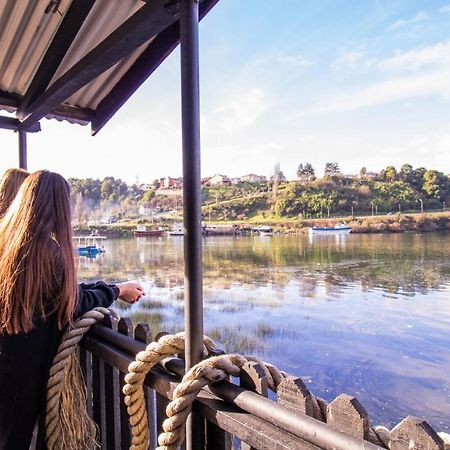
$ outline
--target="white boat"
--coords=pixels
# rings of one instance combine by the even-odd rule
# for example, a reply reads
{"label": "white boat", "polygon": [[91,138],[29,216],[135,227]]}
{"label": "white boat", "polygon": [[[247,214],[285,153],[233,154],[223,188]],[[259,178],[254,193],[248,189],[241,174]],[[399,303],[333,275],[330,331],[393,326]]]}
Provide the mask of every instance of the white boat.
{"label": "white boat", "polygon": [[184,236],[184,227],[182,223],[177,223],[179,224],[174,224],[171,231],[168,232],[168,235],[173,236]]}
{"label": "white boat", "polygon": [[265,226],[255,227],[253,230],[259,234],[261,236],[269,236],[273,235],[273,228],[267,225],[263,225]]}
{"label": "white boat", "polygon": [[344,223],[344,224],[341,223],[331,227],[310,227],[309,230],[310,234],[337,234],[335,233],[344,234],[348,234],[351,232],[352,228]]}

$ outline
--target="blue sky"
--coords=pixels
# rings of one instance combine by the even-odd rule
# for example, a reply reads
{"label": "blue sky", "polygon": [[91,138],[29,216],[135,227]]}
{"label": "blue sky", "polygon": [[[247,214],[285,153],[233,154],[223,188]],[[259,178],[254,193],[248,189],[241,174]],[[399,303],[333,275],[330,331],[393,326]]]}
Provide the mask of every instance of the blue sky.
{"label": "blue sky", "polygon": [[[222,0],[200,25],[201,47],[202,172],[204,176],[219,173],[236,176],[251,172],[268,175],[278,160],[287,177],[293,177],[299,162],[311,161],[320,176],[326,161],[337,161],[344,173],[357,173],[362,166],[375,171],[393,163],[398,167],[405,162],[450,173],[450,1],[380,0],[348,1],[302,0]],[[181,162],[179,52],[175,51],[171,56],[97,136],[91,138],[89,128],[52,121],[42,121],[43,132],[29,136],[29,166],[31,170],[47,168],[68,176],[103,178],[109,174],[133,182],[147,182],[164,175],[181,176]],[[16,135],[0,130],[0,145],[3,149],[0,170],[17,164]]]}

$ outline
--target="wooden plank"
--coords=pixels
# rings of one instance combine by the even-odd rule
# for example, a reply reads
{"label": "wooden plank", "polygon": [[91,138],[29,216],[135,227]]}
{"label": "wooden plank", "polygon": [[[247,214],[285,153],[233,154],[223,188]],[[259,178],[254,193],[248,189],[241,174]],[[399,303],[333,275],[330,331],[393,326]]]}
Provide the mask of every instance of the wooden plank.
{"label": "wooden plank", "polygon": [[277,389],[277,402],[282,405],[292,410],[297,414],[305,414],[314,418],[314,403],[312,394],[306,386],[301,378],[288,375],[280,384]]}
{"label": "wooden plank", "polygon": [[[157,447],[157,418],[156,395],[154,390],[144,386],[144,391],[145,395],[147,412],[148,417],[149,435],[150,448],[154,448]],[[135,327],[134,332],[134,337],[136,341],[142,342],[147,345],[152,341],[152,333],[150,328],[147,323],[140,323]]]}
{"label": "wooden plank", "polygon": [[[125,384],[125,375],[123,372],[119,372],[120,396],[120,416],[121,438],[121,444],[120,448],[125,449],[129,447],[131,442],[131,437],[129,421],[129,417],[127,412],[127,408],[124,402],[124,395],[122,391],[123,387]],[[118,323],[118,333],[128,336],[132,336],[133,332],[133,328],[132,323],[130,319],[125,317],[120,319]]]}
{"label": "wooden plank", "polygon": [[[253,362],[245,363],[241,370],[240,379],[240,386],[247,389],[257,393],[265,397],[268,397],[268,381],[264,371],[259,363]],[[247,442],[241,442],[241,450],[257,450],[257,448],[251,445]]]}
{"label": "wooden plank", "polygon": [[425,420],[415,417],[409,416],[392,429],[390,436],[390,450],[444,450],[444,442]]}
{"label": "wooden plank", "polygon": [[84,86],[121,60],[126,57],[138,47],[163,30],[178,19],[178,13],[172,8],[166,7],[166,0],[154,0],[146,4],[114,31],[103,41],[86,55],[57,80],[41,95],[23,109],[18,110],[18,116],[25,126],[29,126],[53,111],[58,106]]}
{"label": "wooden plank", "polygon": [[[173,24],[161,33],[153,40],[142,54],[108,94],[103,99],[99,104],[96,110],[94,118],[91,125],[93,135],[99,132],[103,127],[114,115],[120,108],[139,88],[170,54],[178,45],[180,40],[179,22]],[[201,21],[219,0],[203,0],[199,6],[199,18]]]}
{"label": "wooden plank", "polygon": [[[106,439],[107,445],[102,448],[113,450],[120,448],[121,439],[120,438],[120,410],[119,373],[118,369],[109,364],[104,364],[105,401],[105,419]],[[112,321],[110,316],[106,316],[103,321],[103,326],[117,331],[117,321]]]}
{"label": "wooden plank", "polygon": [[92,380],[92,354],[84,349],[83,347],[79,347],[79,354],[80,364],[82,372],[86,385],[86,394],[87,410],[88,414],[92,419],[93,413]]}
{"label": "wooden plank", "polygon": [[32,124],[29,128],[24,128],[23,124],[17,119],[16,119],[12,117],[0,116],[0,128],[12,130],[14,131],[23,130],[27,132],[37,132],[41,131],[40,123],[36,123]]}
{"label": "wooden plank", "polygon": [[368,414],[356,398],[345,394],[342,394],[329,404],[327,410],[327,424],[340,431],[360,439],[368,439],[370,435],[370,427]]}
{"label": "wooden plank", "polygon": [[106,448],[107,442],[106,443],[105,404],[104,381],[104,362],[97,357],[93,355],[92,361],[93,377],[93,419],[98,426],[99,434],[98,438],[102,445],[102,448]]}
{"label": "wooden plank", "polygon": [[28,105],[45,92],[48,85],[55,74],[68,50],[71,45],[92,8],[96,0],[73,0],[65,15],[34,76],[20,104],[19,110],[25,110]]}

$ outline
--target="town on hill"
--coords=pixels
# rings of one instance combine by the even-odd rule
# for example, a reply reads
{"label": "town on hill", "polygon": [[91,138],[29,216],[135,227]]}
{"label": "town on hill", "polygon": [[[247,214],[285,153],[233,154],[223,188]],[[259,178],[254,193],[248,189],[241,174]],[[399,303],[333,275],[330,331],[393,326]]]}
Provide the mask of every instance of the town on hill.
{"label": "town on hill", "polygon": [[[393,166],[389,166],[379,172],[371,172],[363,167],[357,175],[343,175],[337,163],[326,163],[323,177],[316,177],[315,169],[307,162],[298,165],[296,180],[287,180],[277,163],[272,176],[249,174],[233,179],[221,173],[202,179],[203,213],[205,220],[222,221],[234,221],[301,218],[307,219],[343,216],[390,214],[415,211],[445,211],[450,191],[450,178],[442,172],[422,167],[414,168],[409,164],[403,164],[398,170]],[[119,179],[107,177],[102,180],[89,178],[85,179],[70,178],[75,223],[79,225],[115,222],[121,220],[157,219],[171,217],[175,220],[180,218],[183,204],[182,193],[183,179],[166,176],[149,184],[130,185]]]}

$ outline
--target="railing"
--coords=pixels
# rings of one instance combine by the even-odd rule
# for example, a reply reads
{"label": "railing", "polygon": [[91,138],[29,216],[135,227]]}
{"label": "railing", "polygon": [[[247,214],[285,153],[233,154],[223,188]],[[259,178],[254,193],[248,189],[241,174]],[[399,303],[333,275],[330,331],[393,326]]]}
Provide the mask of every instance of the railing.
{"label": "railing", "polygon": [[[444,443],[437,433],[423,420],[411,417],[405,419],[392,430],[371,428],[369,417],[356,398],[342,394],[329,404],[311,394],[300,378],[289,376],[277,387],[277,401],[268,399],[267,384],[263,371],[257,363],[246,363],[238,385],[232,382],[218,382],[209,389],[204,389],[194,403],[193,411],[202,418],[204,442],[196,443],[196,448],[208,450],[252,449],[269,450],[287,449],[360,450],[373,450],[387,448],[394,450],[445,450]],[[125,317],[114,323],[108,317],[102,325],[94,326],[80,344],[80,360],[87,383],[88,412],[98,425],[103,449],[127,449],[131,443],[126,407],[123,401],[122,389],[127,368],[137,352],[142,351],[153,338],[147,324],[141,324],[133,328],[131,321]],[[150,433],[150,450],[157,446],[157,436],[162,430],[162,423],[165,418],[165,408],[184,372],[184,361],[176,356],[164,360],[161,367],[153,368],[146,378],[145,385]]]}

